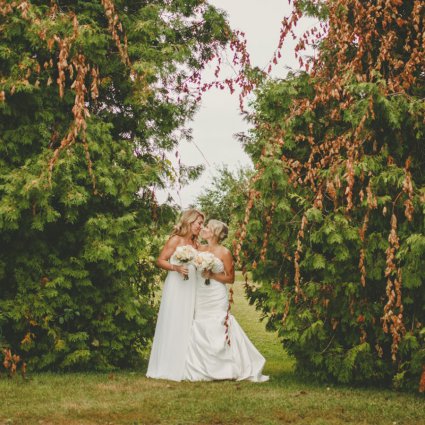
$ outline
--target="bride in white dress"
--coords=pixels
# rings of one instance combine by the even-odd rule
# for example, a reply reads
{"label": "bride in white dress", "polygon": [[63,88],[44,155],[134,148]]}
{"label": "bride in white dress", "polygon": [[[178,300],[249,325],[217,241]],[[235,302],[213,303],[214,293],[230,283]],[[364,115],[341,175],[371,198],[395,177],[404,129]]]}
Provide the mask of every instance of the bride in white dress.
{"label": "bride in white dress", "polygon": [[[201,230],[201,237],[209,243],[207,248],[201,246],[200,250],[205,249],[214,254],[217,267],[216,273],[206,271],[202,273],[197,271],[195,310],[195,315],[192,326],[183,379],[191,381],[216,380],[248,380],[256,382],[263,382],[269,380],[268,376],[262,375],[265,359],[254,346],[228,309],[229,305],[226,284],[233,284],[235,276],[233,258],[229,250],[219,243],[227,237],[228,229],[224,223],[216,220],[210,220],[207,226]],[[209,278],[209,283],[205,281]]]}
{"label": "bride in white dress", "polygon": [[197,279],[196,270],[192,264],[183,265],[176,256],[176,249],[182,249],[179,247],[187,247],[194,250],[198,248],[197,238],[204,222],[204,215],[195,209],[191,209],[184,212],[179,222],[163,248],[157,260],[157,266],[169,271],[164,283],[161,302],[146,377],[179,381],[183,379],[187,355],[190,333],[194,317],[195,297]]}

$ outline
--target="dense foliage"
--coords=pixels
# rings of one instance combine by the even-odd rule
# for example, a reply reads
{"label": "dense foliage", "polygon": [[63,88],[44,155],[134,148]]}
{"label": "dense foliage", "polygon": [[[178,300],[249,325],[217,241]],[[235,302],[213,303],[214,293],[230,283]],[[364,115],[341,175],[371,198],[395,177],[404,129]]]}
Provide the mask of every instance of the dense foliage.
{"label": "dense foliage", "polygon": [[[0,253],[0,341],[35,369],[104,369],[138,364],[141,350],[153,333],[155,312],[152,297],[158,274],[153,261],[160,236],[156,230],[173,217],[172,209],[156,206],[154,189],[176,175],[163,153],[172,149],[185,134],[184,124],[194,111],[199,90],[190,91],[198,83],[200,70],[228,41],[230,32],[222,14],[203,1],[60,1],[10,1],[0,0],[0,26],[2,30],[0,45]],[[181,177],[196,174],[198,170],[180,166]]]}
{"label": "dense foliage", "polygon": [[[241,227],[234,248],[246,271],[251,269],[257,285],[247,286],[248,297],[267,315],[269,329],[277,329],[284,346],[296,358],[298,372],[324,380],[357,383],[393,383],[395,387],[411,386],[417,388],[422,374],[421,390],[425,390],[425,195],[424,50],[424,4],[418,1],[367,1],[295,2],[294,15],[283,23],[282,40],[302,15],[308,12],[326,20],[303,36],[298,47],[298,54],[304,70],[283,80],[269,81],[258,91],[251,120],[255,127],[244,143],[256,166],[245,214],[240,217]],[[318,55],[306,61],[300,52],[306,44],[316,45]]]}

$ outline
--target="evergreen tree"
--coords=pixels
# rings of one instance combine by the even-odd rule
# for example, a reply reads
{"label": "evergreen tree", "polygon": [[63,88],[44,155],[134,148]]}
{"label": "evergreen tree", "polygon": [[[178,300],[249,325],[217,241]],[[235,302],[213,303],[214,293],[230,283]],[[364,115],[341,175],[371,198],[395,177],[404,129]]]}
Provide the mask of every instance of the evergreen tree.
{"label": "evergreen tree", "polygon": [[224,222],[230,224],[234,222],[235,212],[242,209],[247,200],[249,179],[253,173],[251,169],[247,168],[240,168],[234,172],[230,171],[227,166],[220,166],[215,171],[210,183],[197,198],[195,202],[196,206],[205,213],[208,219],[216,219]]}
{"label": "evergreen tree", "polygon": [[[240,227],[235,244],[236,255],[240,257],[246,271],[250,269],[257,284],[247,287],[248,298],[267,315],[269,329],[277,329],[284,346],[296,359],[299,372],[319,379],[361,383],[392,382],[396,387],[409,386],[417,387],[421,374],[425,383],[425,220],[424,82],[424,3],[419,1],[302,1],[296,2],[293,16],[283,22],[282,41],[303,14],[312,14],[322,19],[321,23],[302,37],[296,49],[303,70],[282,80],[267,80],[257,94],[251,119],[255,128],[244,143],[255,164],[257,172],[252,179],[246,211],[240,218]],[[306,61],[301,52],[306,44],[315,44],[319,55]]]}
{"label": "evergreen tree", "polygon": [[[162,235],[158,228],[168,223],[173,216],[172,208],[157,206],[153,189],[176,177],[163,152],[174,149],[184,132],[184,123],[192,116],[198,96],[196,89],[201,69],[228,41],[230,32],[223,14],[202,0],[186,1],[19,1],[2,1],[0,5],[0,139],[0,341],[23,358],[34,369],[104,369],[138,364],[141,351],[153,334],[155,311],[152,295],[160,273],[153,265],[158,242]],[[185,168],[188,174],[196,173],[196,169]]]}

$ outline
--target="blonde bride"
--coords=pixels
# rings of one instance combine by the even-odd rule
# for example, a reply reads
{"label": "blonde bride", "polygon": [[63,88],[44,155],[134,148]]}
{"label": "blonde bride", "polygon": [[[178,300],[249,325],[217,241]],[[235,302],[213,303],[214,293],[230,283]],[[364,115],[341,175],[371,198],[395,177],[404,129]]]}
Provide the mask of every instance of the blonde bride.
{"label": "blonde bride", "polygon": [[207,241],[208,246],[199,248],[213,254],[216,266],[209,270],[197,270],[195,309],[195,315],[191,329],[184,374],[184,379],[189,381],[218,380],[247,380],[257,382],[267,381],[269,377],[261,374],[266,360],[252,343],[229,310],[229,303],[226,284],[233,284],[235,278],[233,257],[230,251],[220,243],[227,237],[228,230],[227,225],[217,220],[210,220],[205,228],[201,232],[201,237]]}
{"label": "blonde bride", "polygon": [[187,355],[190,333],[193,321],[195,304],[195,297],[197,277],[194,266],[185,262],[191,254],[195,255],[198,248],[197,238],[204,222],[204,215],[195,209],[191,209],[184,212],[158,257],[157,262],[158,266],[168,271],[163,287],[160,307],[146,377],[179,381],[183,379]]}

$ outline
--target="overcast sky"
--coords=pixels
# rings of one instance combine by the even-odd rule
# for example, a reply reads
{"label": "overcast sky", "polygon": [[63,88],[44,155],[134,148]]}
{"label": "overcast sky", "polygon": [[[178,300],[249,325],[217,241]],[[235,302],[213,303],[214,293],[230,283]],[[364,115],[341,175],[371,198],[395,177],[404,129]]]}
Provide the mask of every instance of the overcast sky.
{"label": "overcast sky", "polygon": [[[169,193],[181,208],[187,208],[211,181],[211,176],[215,174],[217,166],[224,164],[233,169],[251,164],[250,160],[243,150],[239,142],[234,138],[235,134],[247,130],[247,125],[243,120],[239,110],[239,103],[237,91],[232,95],[226,90],[211,89],[204,95],[200,108],[191,124],[193,131],[193,143],[183,141],[178,148],[182,163],[189,165],[205,164],[205,171],[200,178],[179,190],[162,191],[157,194],[159,202],[163,202]],[[266,69],[278,44],[282,18],[291,14],[291,7],[286,0],[210,0],[209,2],[227,13],[231,27],[245,32],[247,43],[252,65]],[[289,37],[283,48],[281,61],[273,71],[272,75],[282,77],[286,75],[288,66],[294,69],[298,69],[293,50],[295,43]],[[300,34],[313,25],[314,21],[306,19],[298,25],[297,30]],[[229,67],[226,72],[232,72]],[[207,165],[203,155],[207,158]]]}

